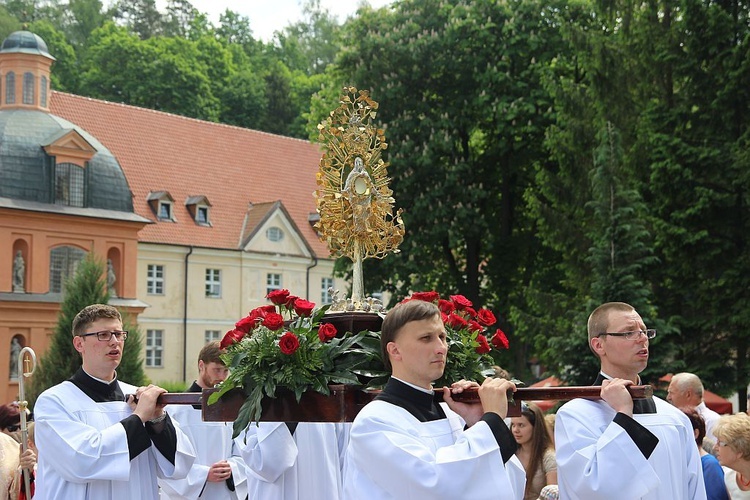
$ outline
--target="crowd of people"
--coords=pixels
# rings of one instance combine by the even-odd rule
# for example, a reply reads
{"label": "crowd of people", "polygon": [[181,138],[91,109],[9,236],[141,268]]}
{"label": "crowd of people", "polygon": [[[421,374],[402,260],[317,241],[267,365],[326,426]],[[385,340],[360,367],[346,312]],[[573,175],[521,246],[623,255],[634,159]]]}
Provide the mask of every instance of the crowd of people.
{"label": "crowd of people", "polygon": [[[134,387],[116,377],[127,336],[117,309],[100,303],[81,310],[73,322],[73,346],[81,354],[82,366],[70,379],[40,394],[26,429],[21,432],[19,404],[0,405],[0,485],[10,499],[226,499],[311,500],[366,499],[636,499],[750,499],[750,417],[745,413],[720,417],[705,406],[702,381],[692,373],[677,374],[671,380],[666,401],[659,398],[632,399],[627,387],[641,384],[639,373],[647,366],[650,340],[656,335],[630,305],[617,302],[604,304],[593,311],[588,322],[588,346],[600,361],[600,374],[592,384],[601,386],[600,400],[575,399],[562,405],[555,415],[545,415],[537,405],[523,402],[520,416],[508,418],[509,396],[517,389],[509,377],[491,377],[482,382],[458,381],[449,388],[435,389],[431,384],[443,374],[447,354],[446,335],[439,309],[432,303],[416,300],[401,303],[386,314],[381,333],[382,356],[391,376],[384,390],[358,413],[353,423],[251,423],[234,439],[231,422],[202,422],[201,408],[188,405],[163,406],[156,399],[166,391],[157,386]],[[214,387],[228,376],[218,341],[206,344],[198,355],[198,376],[188,393]],[[480,404],[464,403],[452,397],[468,389],[478,390]],[[442,391],[443,402],[436,402],[435,391]]]}

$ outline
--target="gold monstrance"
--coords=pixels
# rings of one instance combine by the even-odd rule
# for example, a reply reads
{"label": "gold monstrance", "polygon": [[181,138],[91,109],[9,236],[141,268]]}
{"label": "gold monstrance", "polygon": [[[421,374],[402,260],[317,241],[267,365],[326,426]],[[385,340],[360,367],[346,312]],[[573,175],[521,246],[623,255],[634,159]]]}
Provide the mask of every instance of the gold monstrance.
{"label": "gold monstrance", "polygon": [[335,292],[330,312],[351,311],[377,311],[381,307],[373,299],[364,297],[362,262],[368,258],[382,258],[391,252],[398,252],[398,246],[403,241],[404,230],[400,209],[393,215],[394,200],[387,175],[388,164],[381,157],[381,152],[387,148],[384,131],[373,126],[370,121],[375,118],[378,103],[370,99],[368,91],[345,86],[338,106],[318,127],[324,151],[316,178],[318,189],[314,194],[320,219],[314,226],[325,240],[333,257],[346,256],[353,261],[353,283],[351,299],[342,299]]}

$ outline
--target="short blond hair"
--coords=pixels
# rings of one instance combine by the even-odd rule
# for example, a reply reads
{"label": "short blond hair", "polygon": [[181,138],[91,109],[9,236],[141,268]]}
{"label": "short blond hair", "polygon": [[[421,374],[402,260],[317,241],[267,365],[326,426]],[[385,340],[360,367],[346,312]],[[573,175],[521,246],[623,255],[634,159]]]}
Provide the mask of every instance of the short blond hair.
{"label": "short blond hair", "polygon": [[721,417],[713,428],[713,432],[717,439],[723,442],[741,455],[745,460],[750,460],[750,416],[745,413],[740,413],[733,415],[726,415]]}
{"label": "short blond hair", "polygon": [[590,315],[587,323],[588,337],[588,344],[590,349],[596,354],[591,345],[591,340],[602,334],[607,332],[609,325],[609,319],[610,313],[614,311],[623,312],[631,312],[636,309],[632,306],[623,302],[608,302],[597,307]]}

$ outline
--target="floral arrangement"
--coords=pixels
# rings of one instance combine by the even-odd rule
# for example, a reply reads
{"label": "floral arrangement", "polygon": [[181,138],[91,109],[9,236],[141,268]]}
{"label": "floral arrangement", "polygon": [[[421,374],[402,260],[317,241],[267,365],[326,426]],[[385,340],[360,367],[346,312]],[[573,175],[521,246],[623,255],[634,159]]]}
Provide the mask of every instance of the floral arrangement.
{"label": "floral arrangement", "polygon": [[[292,295],[286,289],[270,292],[267,297],[272,303],[256,308],[235,324],[235,328],[227,332],[221,341],[222,359],[230,370],[229,376],[209,399],[209,404],[215,403],[222,395],[234,388],[242,388],[247,397],[234,424],[235,436],[252,421],[258,421],[261,415],[263,397],[276,397],[279,390],[289,390],[299,400],[305,391],[312,390],[326,395],[330,394],[329,384],[348,384],[378,387],[384,384],[390,374],[385,372],[380,353],[379,332],[363,332],[339,336],[334,325],[320,322],[329,306],[316,309],[314,303]],[[434,303],[439,307],[446,330],[448,347],[447,361],[443,377],[434,383],[437,388],[463,379],[480,381],[493,373],[493,350],[508,349],[510,343],[500,328],[490,335],[489,328],[497,322],[493,313],[485,308],[475,310],[471,301],[461,295],[452,295],[447,301],[434,292],[414,292],[408,300],[421,300]]]}
{"label": "floral arrangement", "polygon": [[442,299],[436,291],[414,293],[407,300],[420,300],[436,304],[440,310],[447,336],[448,350],[445,369],[442,378],[435,382],[436,387],[448,386],[461,379],[474,380],[480,382],[486,377],[494,374],[492,367],[495,362],[491,354],[492,350],[507,350],[509,346],[508,338],[502,330],[498,328],[491,335],[489,328],[497,323],[496,317],[489,309],[483,308],[475,310],[472,302],[462,295],[451,295],[449,300]]}
{"label": "floral arrangement", "polygon": [[261,414],[261,403],[264,396],[275,397],[279,389],[291,390],[298,402],[305,391],[312,390],[326,395],[330,393],[328,384],[360,384],[357,375],[353,370],[368,358],[368,353],[355,346],[368,332],[338,337],[335,325],[320,322],[328,306],[315,309],[315,304],[290,294],[287,289],[273,291],[266,297],[273,303],[252,310],[247,316],[236,323],[235,328],[227,332],[221,342],[222,359],[230,370],[230,374],[217,392],[211,395],[209,404],[216,402],[221,395],[234,388],[242,387],[247,397],[234,424],[235,436],[251,421],[258,421]]}

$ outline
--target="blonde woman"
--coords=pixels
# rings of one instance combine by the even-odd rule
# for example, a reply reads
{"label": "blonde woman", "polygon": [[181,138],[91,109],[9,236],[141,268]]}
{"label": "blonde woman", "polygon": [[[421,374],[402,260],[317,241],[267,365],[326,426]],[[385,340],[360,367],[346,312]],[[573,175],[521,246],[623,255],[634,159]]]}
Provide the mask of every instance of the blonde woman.
{"label": "blonde woman", "polygon": [[750,416],[744,413],[739,413],[735,415],[722,416],[714,428],[714,434],[717,439],[716,449],[717,457],[725,472],[724,480],[732,500],[743,499],[750,499]]}

